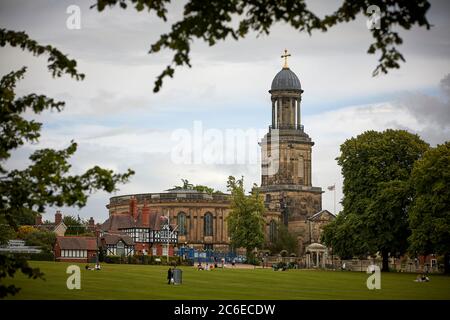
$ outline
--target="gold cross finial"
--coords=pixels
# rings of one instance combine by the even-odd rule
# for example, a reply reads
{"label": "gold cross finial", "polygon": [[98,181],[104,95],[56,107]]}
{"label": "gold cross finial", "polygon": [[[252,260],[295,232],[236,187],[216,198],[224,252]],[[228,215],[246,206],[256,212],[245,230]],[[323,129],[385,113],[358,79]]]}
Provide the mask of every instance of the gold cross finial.
{"label": "gold cross finial", "polygon": [[287,49],[284,50],[284,55],[280,55],[282,56],[280,57],[285,59],[283,68],[286,69],[288,68],[287,60],[287,56],[288,57],[292,55],[288,53]]}

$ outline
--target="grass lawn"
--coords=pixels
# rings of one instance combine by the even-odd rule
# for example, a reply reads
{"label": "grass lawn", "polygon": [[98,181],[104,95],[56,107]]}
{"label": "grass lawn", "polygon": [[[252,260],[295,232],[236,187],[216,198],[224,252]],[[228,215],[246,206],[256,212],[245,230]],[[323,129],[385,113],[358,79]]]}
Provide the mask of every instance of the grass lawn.
{"label": "grass lawn", "polygon": [[192,267],[180,267],[183,271],[183,285],[167,285],[167,266],[102,264],[102,271],[87,271],[81,264],[81,290],[67,290],[66,283],[68,276],[66,269],[69,263],[44,262],[29,262],[34,267],[40,267],[45,274],[46,281],[29,279],[20,274],[13,279],[6,280],[6,284],[14,284],[22,288],[21,292],[11,299],[175,299],[253,299],[257,300],[270,299],[431,299],[450,299],[450,276],[430,275],[431,281],[427,283],[414,283],[415,274],[401,273],[381,273],[381,290],[368,290],[366,286],[367,274],[356,272],[297,270],[280,271],[276,272],[270,269],[218,269],[210,271],[199,271]]}

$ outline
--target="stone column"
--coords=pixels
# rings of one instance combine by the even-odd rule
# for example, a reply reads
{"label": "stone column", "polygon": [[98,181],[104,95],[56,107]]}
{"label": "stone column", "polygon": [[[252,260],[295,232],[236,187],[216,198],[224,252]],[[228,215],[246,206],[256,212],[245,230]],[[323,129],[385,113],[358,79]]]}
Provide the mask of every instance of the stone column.
{"label": "stone column", "polygon": [[186,241],[188,242],[190,241],[191,225],[191,218],[192,220],[191,209],[189,208],[187,208],[186,213],[186,226],[185,224],[186,232]]}
{"label": "stone column", "polygon": [[300,106],[300,99],[296,99],[296,104],[297,120],[297,126],[299,127],[301,125],[301,121]]}
{"label": "stone column", "polygon": [[224,236],[224,210],[225,209],[221,208],[221,212],[220,227],[220,242],[224,242],[225,241]]}
{"label": "stone column", "polygon": [[278,127],[279,127],[283,125],[283,120],[282,122],[283,117],[282,106],[282,99],[280,98],[278,98],[277,101],[279,116],[278,114],[279,119],[277,128]]}
{"label": "stone column", "polygon": [[319,253],[320,252],[316,251],[316,266],[319,267],[320,266],[319,263]]}
{"label": "stone column", "polygon": [[218,208],[215,208],[213,218],[213,241],[214,243],[218,241],[218,222],[219,218],[218,213]]}
{"label": "stone column", "polygon": [[198,241],[201,241],[204,235],[203,233],[204,223],[204,219],[202,219],[202,212],[197,207],[197,237]]}
{"label": "stone column", "polygon": [[294,127],[295,128],[296,119],[295,118],[295,99],[291,98],[290,101],[290,121],[289,125]]}
{"label": "stone column", "polygon": [[273,99],[272,102],[272,128],[275,128],[275,103]]}
{"label": "stone column", "polygon": [[[226,222],[224,221],[223,234],[223,238],[226,243],[228,243],[228,223],[224,223]],[[225,213],[223,219],[224,220],[225,220]]]}
{"label": "stone column", "polygon": [[194,219],[193,228],[193,239],[196,243],[198,240],[198,219],[199,221],[198,215],[197,208],[193,208],[193,216],[192,218]]}
{"label": "stone column", "polygon": [[276,99],[273,100],[274,112],[274,128],[278,128],[278,104]]}

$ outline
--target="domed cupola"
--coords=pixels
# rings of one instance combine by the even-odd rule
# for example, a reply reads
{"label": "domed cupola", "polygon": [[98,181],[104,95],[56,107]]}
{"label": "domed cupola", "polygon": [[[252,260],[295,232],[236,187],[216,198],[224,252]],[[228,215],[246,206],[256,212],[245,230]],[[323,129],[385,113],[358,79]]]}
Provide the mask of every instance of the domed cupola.
{"label": "domed cupola", "polygon": [[302,93],[301,84],[297,76],[294,72],[290,70],[287,64],[287,57],[292,56],[288,53],[286,49],[285,52],[280,58],[284,58],[284,65],[281,71],[279,71],[273,79],[270,92],[272,93],[275,91],[296,91]]}
{"label": "domed cupola", "polygon": [[272,108],[272,122],[271,129],[294,130],[298,131],[298,133],[303,132],[303,127],[301,124],[301,115],[300,104],[303,91],[299,80],[295,73],[288,68],[287,63],[287,57],[291,56],[285,49],[285,53],[280,57],[284,59],[284,65],[281,71],[278,72],[272,82],[269,92],[271,94]]}
{"label": "domed cupola", "polygon": [[295,73],[288,68],[283,68],[282,70],[277,73],[272,82],[271,89],[271,91],[280,90],[288,90],[301,91],[301,85],[299,80]]}

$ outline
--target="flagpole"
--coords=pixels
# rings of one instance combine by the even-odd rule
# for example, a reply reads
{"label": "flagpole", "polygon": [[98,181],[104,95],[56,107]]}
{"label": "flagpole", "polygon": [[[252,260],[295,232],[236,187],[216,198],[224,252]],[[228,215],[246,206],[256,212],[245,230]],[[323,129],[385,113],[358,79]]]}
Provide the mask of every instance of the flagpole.
{"label": "flagpole", "polygon": [[336,188],[334,183],[334,215],[336,215]]}

